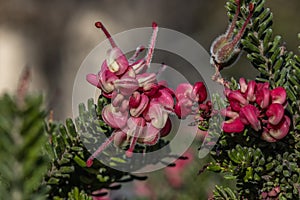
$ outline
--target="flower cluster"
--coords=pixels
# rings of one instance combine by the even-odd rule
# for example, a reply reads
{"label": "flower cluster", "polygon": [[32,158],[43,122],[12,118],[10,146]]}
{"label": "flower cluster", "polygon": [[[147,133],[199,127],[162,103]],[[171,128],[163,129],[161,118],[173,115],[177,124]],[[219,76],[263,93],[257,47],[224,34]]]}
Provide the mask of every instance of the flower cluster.
{"label": "flower cluster", "polygon": [[102,29],[108,38],[113,48],[108,51],[108,57],[103,63],[98,74],[88,74],[86,78],[89,83],[99,88],[104,96],[111,99],[111,103],[105,106],[102,111],[102,118],[108,125],[115,129],[112,134],[87,161],[87,166],[91,165],[94,158],[102,151],[113,141],[115,145],[120,146],[126,141],[129,141],[129,149],[125,152],[128,157],[132,156],[136,143],[148,145],[152,145],[156,144],[160,137],[168,135],[172,126],[169,114],[174,113],[180,118],[184,118],[191,114],[195,113],[195,108],[197,103],[201,103],[207,98],[207,94],[205,86],[202,82],[198,82],[193,86],[188,83],[183,83],[179,85],[175,91],[168,87],[166,81],[158,81],[157,78],[158,73],[149,73],[147,72],[152,56],[158,29],[156,23],[152,23],[153,31],[149,49],[145,58],[136,60],[138,54],[144,50],[144,47],[138,47],[133,57],[128,60],[122,52],[117,46],[102,24],[99,21],[96,26]]}
{"label": "flower cluster", "polygon": [[239,81],[240,86],[240,90],[234,90],[226,89],[225,94],[229,102],[229,106],[221,113],[228,118],[223,124],[223,131],[229,133],[242,132],[247,124],[256,131],[262,131],[261,138],[268,142],[275,142],[285,137],[288,133],[291,122],[290,118],[285,114],[286,92],[283,87],[279,87],[272,89],[269,88],[269,83],[257,83],[253,80],[248,82],[242,77]]}

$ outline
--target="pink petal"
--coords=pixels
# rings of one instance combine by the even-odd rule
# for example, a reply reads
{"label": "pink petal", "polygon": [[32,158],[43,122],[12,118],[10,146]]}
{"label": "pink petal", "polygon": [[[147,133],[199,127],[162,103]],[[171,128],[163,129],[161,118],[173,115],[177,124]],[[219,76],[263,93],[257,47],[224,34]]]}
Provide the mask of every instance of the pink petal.
{"label": "pink petal", "polygon": [[225,108],[227,109],[222,109],[221,112],[222,115],[228,117],[232,119],[234,119],[240,116],[239,115],[237,112],[233,111],[229,108]]}
{"label": "pink petal", "polygon": [[206,100],[207,96],[207,91],[205,86],[203,82],[196,82],[193,87],[193,89],[191,95],[191,96],[194,100],[199,102],[200,103],[204,102]]}
{"label": "pink petal", "polygon": [[126,95],[124,96],[132,95],[134,91],[136,91],[139,87],[138,82],[135,78],[129,77],[121,77],[123,78],[114,81],[115,88],[119,90],[121,94]]}
{"label": "pink petal", "polygon": [[149,102],[149,98],[144,94],[143,93],[140,97],[141,101],[140,99],[139,105],[135,108],[131,108],[130,110],[130,114],[134,117],[136,117],[140,116],[147,107]]}
{"label": "pink petal", "polygon": [[129,102],[127,99],[124,99],[121,104],[119,108],[119,111],[123,113],[124,112],[128,112]]}
{"label": "pink petal", "polygon": [[223,122],[222,127],[223,131],[227,133],[238,133],[243,131],[244,129],[244,125],[239,118],[237,118],[231,121],[229,121]]}
{"label": "pink petal", "polygon": [[199,111],[204,112],[208,112],[209,110],[209,106],[208,108],[207,104],[199,104]]}
{"label": "pink petal", "polygon": [[284,109],[282,105],[277,103],[274,103],[270,105],[266,112],[267,118],[268,116],[268,122],[273,125],[275,125],[279,124],[279,122],[283,119],[284,115]]}
{"label": "pink petal", "polygon": [[118,94],[114,92],[113,91],[112,100],[112,105],[115,107],[119,106],[122,102],[124,100],[124,96],[122,94],[118,93]]}
{"label": "pink petal", "polygon": [[129,100],[129,104],[130,108],[135,108],[139,106],[141,99],[141,94],[139,92],[135,91],[132,95]]}
{"label": "pink petal", "polygon": [[239,102],[237,101],[232,100],[232,101],[229,102],[230,104],[231,109],[234,111],[239,112],[241,108],[241,106]]}
{"label": "pink petal", "polygon": [[162,129],[165,125],[168,118],[168,114],[164,108],[158,103],[153,103],[151,102],[149,106],[148,114],[147,114],[151,121],[151,123],[154,127],[158,129]]}
{"label": "pink petal", "polygon": [[247,96],[247,100],[251,102],[254,102],[256,98],[255,94],[256,86],[256,82],[252,80],[248,83],[247,91],[246,92]]}
{"label": "pink petal", "polygon": [[184,119],[186,117],[191,114],[192,110],[193,103],[190,99],[184,98],[183,98],[177,102],[174,109],[175,114],[180,118]]}
{"label": "pink petal", "polygon": [[144,118],[140,117],[130,117],[127,122],[128,130],[127,134],[131,136],[133,136],[137,137],[137,136],[142,134],[143,132],[144,127],[146,126],[146,122]]}
{"label": "pink petal", "polygon": [[256,103],[263,109],[267,108],[269,106],[271,97],[270,92],[271,91],[267,88],[262,88],[262,89],[257,91],[256,96]]}
{"label": "pink petal", "polygon": [[182,83],[178,85],[175,92],[176,97],[178,100],[179,102],[182,99],[187,98],[191,99],[191,95],[193,88],[193,86],[191,84],[187,83]]}
{"label": "pink petal", "polygon": [[88,74],[86,77],[86,79],[88,82],[94,86],[96,86],[96,87],[100,88],[99,79],[98,81],[97,75],[93,74]]}
{"label": "pink petal", "polygon": [[[92,193],[92,199],[93,200],[111,200],[109,196],[109,192],[111,192],[107,189],[101,189]],[[102,196],[93,196],[94,195],[100,194],[103,193],[107,193],[106,195]]]}
{"label": "pink petal", "polygon": [[127,135],[126,133],[119,129],[118,129],[113,132],[115,132],[114,139],[114,144],[119,147],[120,146],[126,141]]}
{"label": "pink petal", "polygon": [[157,98],[155,94],[155,99],[164,107],[169,109],[169,110],[173,109],[174,105],[174,99],[172,95],[168,89],[167,88],[163,88],[162,90],[161,88],[157,94],[158,97]]}
{"label": "pink petal", "polygon": [[155,83],[151,83],[153,84],[148,84],[147,87],[142,88],[144,89],[144,94],[150,97],[154,96],[157,92],[159,90],[160,86]]}
{"label": "pink petal", "polygon": [[261,136],[261,139],[271,143],[276,142],[278,141],[270,135],[269,130],[265,129],[267,130],[264,130]]}
{"label": "pink petal", "polygon": [[244,93],[246,92],[248,85],[247,87],[247,83],[245,79],[246,78],[240,78],[239,80],[240,90],[243,94]]}
{"label": "pink petal", "polygon": [[266,83],[259,83],[255,84],[257,85],[257,90],[261,90],[265,88],[265,89],[269,89],[270,85],[268,82],[264,82]]}
{"label": "pink petal", "polygon": [[224,90],[224,94],[228,99],[228,97],[232,90],[228,89],[230,88],[225,88]]}
{"label": "pink petal", "polygon": [[136,78],[136,74],[134,70],[133,71],[132,67],[129,66],[125,72],[122,76],[123,77],[129,77]]}
{"label": "pink petal", "polygon": [[157,82],[156,78],[156,74],[154,73],[142,73],[144,74],[139,74],[136,76],[137,82],[138,80],[139,87],[144,87],[148,85],[150,85]]}
{"label": "pink petal", "polygon": [[158,141],[160,137],[159,133],[160,131],[160,130],[154,127],[151,123],[147,123],[147,127],[144,132],[142,138],[141,142],[144,144],[151,145],[155,145]]}
{"label": "pink petal", "polygon": [[248,103],[248,102],[244,97],[239,91],[232,91],[228,94],[228,98],[229,102],[232,101],[237,101],[242,105],[247,105]]}
{"label": "pink petal", "polygon": [[127,122],[128,117],[128,113],[126,112],[123,113],[119,111],[116,111],[116,108],[111,105],[113,104],[109,104],[104,107],[102,111],[102,117],[105,122],[110,126],[113,128],[121,128],[125,126]]}
{"label": "pink petal", "polygon": [[114,48],[112,48],[109,52],[108,50],[108,55],[107,62],[108,68],[109,70],[117,75],[122,75],[127,69],[129,64],[127,59],[120,49],[116,47]]}
{"label": "pink petal", "polygon": [[258,121],[259,112],[258,108],[250,104],[242,108],[241,107],[240,114],[241,119],[242,117],[246,119],[250,124],[253,129],[257,131],[259,131],[261,129],[261,125],[259,119]]}
{"label": "pink petal", "polygon": [[288,134],[291,122],[290,118],[288,116],[284,116],[283,120],[276,126],[273,126],[273,128],[271,128],[269,132],[272,137],[278,140],[279,140],[283,138]]}
{"label": "pink petal", "polygon": [[286,100],[286,90],[282,87],[278,87],[276,88],[271,91],[272,103],[275,103],[284,104]]}
{"label": "pink petal", "polygon": [[101,69],[98,74],[98,80],[99,80],[101,84],[101,88],[105,93],[109,93],[113,91],[114,89],[114,87],[113,82],[118,79],[118,77],[107,69],[106,60],[102,65]]}

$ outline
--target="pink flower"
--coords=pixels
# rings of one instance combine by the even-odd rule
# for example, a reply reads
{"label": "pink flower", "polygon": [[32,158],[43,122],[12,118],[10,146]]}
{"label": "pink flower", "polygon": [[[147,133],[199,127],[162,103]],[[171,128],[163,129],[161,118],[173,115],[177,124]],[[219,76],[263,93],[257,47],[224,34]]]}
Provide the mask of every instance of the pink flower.
{"label": "pink flower", "polygon": [[258,108],[253,105],[249,104],[241,108],[240,112],[239,113],[239,117],[244,124],[246,125],[250,124],[250,125],[255,131],[259,131],[261,128],[261,124],[258,118],[260,113],[258,109]]}
{"label": "pink flower", "polygon": [[182,187],[184,183],[183,176],[184,175],[182,175],[185,170],[193,160],[193,153],[190,151],[192,150],[189,150],[183,154],[183,156],[189,158],[185,160],[179,159],[174,162],[175,166],[173,167],[166,167],[164,170],[167,180],[171,186],[172,187],[177,189]]}
{"label": "pink flower", "polygon": [[115,107],[111,104],[109,104],[104,107],[102,111],[102,117],[105,122],[110,126],[113,128],[122,128],[126,125],[128,118],[128,112],[124,112],[118,111],[116,107]]}
{"label": "pink flower", "polygon": [[239,118],[234,118],[236,119],[229,120],[223,123],[222,126],[223,131],[229,133],[233,133],[237,132],[235,133],[242,132],[244,129],[244,125]]}
{"label": "pink flower", "polygon": [[272,102],[275,103],[284,104],[286,100],[286,92],[284,88],[282,87],[278,87],[272,90],[271,91]]}
{"label": "pink flower", "polygon": [[157,199],[156,196],[156,195],[153,189],[152,189],[150,184],[146,181],[138,181],[140,182],[135,181],[134,184],[134,190],[137,196],[149,198],[149,199],[153,200]]}
{"label": "pink flower", "polygon": [[109,190],[105,189],[103,189],[93,192],[92,197],[93,200],[110,200],[109,194]]}
{"label": "pink flower", "polygon": [[191,114],[195,114],[197,112],[199,105],[205,101],[207,97],[207,92],[204,83],[200,82],[195,82],[194,86],[188,83],[183,83],[178,85],[175,92],[177,103],[176,102],[174,113],[180,118],[184,118]]}
{"label": "pink flower", "polygon": [[240,84],[240,89],[233,91],[228,89],[224,91],[230,105],[221,113],[228,119],[223,124],[223,131],[228,133],[241,132],[244,130],[245,126],[249,126],[257,132],[262,131],[261,138],[268,142],[275,142],[285,137],[288,133],[291,122],[289,117],[285,114],[284,105],[286,101],[286,92],[284,88],[280,87],[270,90],[269,87],[269,83],[256,83],[252,80],[247,84],[244,78],[241,78],[239,82]]}
{"label": "pink flower", "polygon": [[112,72],[117,75],[122,75],[127,69],[129,65],[127,59],[123,53],[119,48],[115,47],[108,51],[108,57],[106,61],[108,66],[108,69]]}

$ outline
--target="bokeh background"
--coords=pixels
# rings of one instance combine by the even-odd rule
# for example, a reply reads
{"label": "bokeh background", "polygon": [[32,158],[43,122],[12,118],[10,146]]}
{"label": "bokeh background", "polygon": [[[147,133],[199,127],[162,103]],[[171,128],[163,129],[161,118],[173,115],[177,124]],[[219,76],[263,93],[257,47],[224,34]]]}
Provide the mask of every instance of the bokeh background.
{"label": "bokeh background", "polygon": [[[55,119],[62,120],[72,115],[72,89],[75,76],[80,65],[88,53],[98,44],[105,39],[102,33],[94,27],[94,22],[100,20],[105,24],[112,34],[140,27],[150,26],[152,21],[156,21],[160,26],[181,32],[191,37],[200,43],[204,48],[208,50],[213,39],[225,31],[228,24],[225,7],[225,0],[191,0],[187,1],[177,0],[122,0],[88,0],[54,0],[50,1],[42,0],[0,0],[0,93],[7,92],[12,92],[16,90],[18,78],[24,66],[29,66],[33,74],[31,86],[32,90],[45,93],[49,109],[53,109]],[[296,34],[300,32],[300,0],[267,0],[267,6],[271,8],[274,15],[274,33],[282,35],[289,50],[298,51],[297,47],[300,43]],[[164,188],[171,194],[170,199],[181,199],[183,194],[191,195],[189,199],[205,199],[204,196],[198,197],[200,193],[211,187],[210,181],[204,181],[206,177],[196,176],[197,170],[200,166],[198,161],[187,170],[185,186],[180,189],[171,189],[170,185],[159,178],[152,178],[151,190],[160,195]],[[222,74],[226,77],[233,76],[237,78],[246,74],[248,78],[254,78],[256,73],[245,60],[244,55],[239,63],[229,69],[224,70]],[[158,172],[157,177],[161,177],[163,172]],[[188,199],[189,195],[183,198]],[[131,185],[131,189],[135,186]]]}

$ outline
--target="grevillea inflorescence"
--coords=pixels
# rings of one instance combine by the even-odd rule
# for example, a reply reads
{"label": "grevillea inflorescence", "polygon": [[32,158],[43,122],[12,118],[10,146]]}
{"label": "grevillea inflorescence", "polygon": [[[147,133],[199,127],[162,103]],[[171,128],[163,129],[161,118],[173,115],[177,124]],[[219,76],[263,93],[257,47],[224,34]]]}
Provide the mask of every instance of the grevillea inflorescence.
{"label": "grevillea inflorescence", "polygon": [[86,78],[88,82],[97,87],[101,90],[103,96],[111,99],[111,103],[105,106],[102,111],[102,117],[105,122],[115,130],[112,134],[91,156],[87,162],[87,166],[91,166],[95,157],[99,154],[113,141],[115,145],[120,146],[125,142],[129,142],[129,147],[126,152],[127,157],[132,156],[136,143],[147,145],[155,145],[159,139],[166,136],[170,133],[172,126],[170,118],[170,114],[174,113],[179,118],[184,118],[191,114],[196,114],[199,104],[203,103],[207,97],[207,92],[204,83],[198,82],[193,85],[186,83],[179,84],[176,90],[169,88],[167,81],[157,81],[157,75],[163,71],[166,66],[164,64],[158,73],[147,73],[152,58],[158,30],[157,23],[152,23],[153,32],[148,51],[144,58],[136,60],[139,54],[146,48],[139,46],[133,56],[128,60],[116,44],[101,22],[97,22],[96,27],[102,29],[110,42],[112,47],[108,52],[107,59],[104,61],[98,74],[88,74]]}
{"label": "grevillea inflorescence", "polygon": [[239,82],[240,89],[236,90],[231,90],[229,89],[225,90],[225,94],[230,105],[221,113],[228,118],[223,124],[223,132],[229,133],[242,132],[245,128],[245,126],[250,126],[254,130],[258,132],[261,131],[261,138],[268,142],[275,142],[283,138],[288,134],[291,121],[289,117],[285,114],[286,92],[283,87],[279,87],[272,89],[269,88],[269,83],[257,83],[252,80],[247,83],[245,79],[241,78]]}

